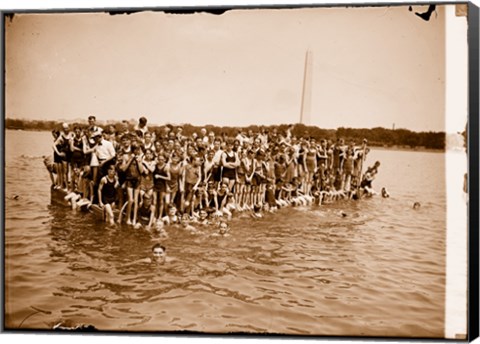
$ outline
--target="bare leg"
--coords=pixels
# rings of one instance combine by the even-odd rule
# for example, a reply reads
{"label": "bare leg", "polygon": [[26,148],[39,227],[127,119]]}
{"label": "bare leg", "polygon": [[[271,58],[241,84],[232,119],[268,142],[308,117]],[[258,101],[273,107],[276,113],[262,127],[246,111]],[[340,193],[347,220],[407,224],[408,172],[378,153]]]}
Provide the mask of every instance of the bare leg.
{"label": "bare leg", "polygon": [[134,210],[133,219],[132,224],[135,225],[136,223],[137,218],[138,204],[139,189],[137,186],[137,188],[133,190],[133,194]]}
{"label": "bare leg", "polygon": [[134,191],[133,188],[129,187],[127,187],[127,190],[128,200],[126,212],[127,212],[127,223],[128,225],[132,224],[132,216],[131,218],[133,199],[134,199],[133,195]]}

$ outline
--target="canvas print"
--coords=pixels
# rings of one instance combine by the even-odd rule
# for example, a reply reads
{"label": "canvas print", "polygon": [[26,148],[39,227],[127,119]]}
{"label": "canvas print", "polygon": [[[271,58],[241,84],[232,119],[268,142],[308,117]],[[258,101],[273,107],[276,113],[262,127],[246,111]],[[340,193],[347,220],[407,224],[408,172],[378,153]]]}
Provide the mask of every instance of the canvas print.
{"label": "canvas print", "polygon": [[[5,297],[5,330],[121,331],[135,333],[282,334],[304,336],[353,336],[439,338],[466,338],[464,311],[457,309],[461,325],[446,334],[447,304],[447,144],[454,141],[458,157],[465,157],[464,139],[465,121],[450,137],[446,128],[448,32],[447,16],[466,24],[465,7],[451,5],[264,8],[240,8],[190,11],[173,9],[11,13],[4,14],[5,67]],[[454,41],[466,43],[466,35]],[[463,196],[463,173],[459,190]]]}

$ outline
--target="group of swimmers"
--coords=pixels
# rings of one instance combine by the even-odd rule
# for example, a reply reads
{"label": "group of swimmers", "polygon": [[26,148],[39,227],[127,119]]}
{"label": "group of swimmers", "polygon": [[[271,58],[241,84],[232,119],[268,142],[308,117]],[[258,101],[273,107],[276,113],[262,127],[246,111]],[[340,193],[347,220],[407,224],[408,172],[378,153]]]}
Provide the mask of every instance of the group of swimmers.
{"label": "group of swimmers", "polygon": [[307,135],[300,137],[293,135],[293,125],[284,132],[263,130],[258,132],[238,130],[237,135],[232,137],[202,128],[199,134],[184,136],[182,127],[167,125],[153,131],[149,129],[146,118],[142,116],[134,126],[125,121],[102,128],[97,125],[95,116],[88,116],[88,126],[74,125],[72,129],[66,122],[59,130],[53,130],[53,158],[47,157],[44,162],[50,174],[53,188],[65,190],[67,199],[77,206],[90,206],[94,204],[103,209],[106,221],[111,224],[120,223],[125,219],[126,224],[149,229],[181,223],[188,229],[192,222],[203,224],[215,224],[224,235],[228,229],[227,222],[235,212],[247,212],[256,217],[262,217],[262,212],[275,212],[278,208],[293,205],[323,204],[342,198],[358,198],[375,194],[372,185],[380,165],[378,161],[372,166],[364,169],[363,164],[369,150],[366,139],[359,146],[352,141],[346,144],[341,137],[335,142],[323,139],[318,141]]}

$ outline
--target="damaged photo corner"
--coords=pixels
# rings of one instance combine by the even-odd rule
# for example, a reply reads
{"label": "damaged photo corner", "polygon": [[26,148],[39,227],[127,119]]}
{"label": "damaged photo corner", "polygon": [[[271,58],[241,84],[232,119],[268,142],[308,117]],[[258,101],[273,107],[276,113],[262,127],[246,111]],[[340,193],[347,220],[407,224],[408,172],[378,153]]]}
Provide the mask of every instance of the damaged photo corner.
{"label": "damaged photo corner", "polygon": [[[309,253],[318,246],[306,247],[306,254],[275,248],[278,236],[258,246],[266,250],[240,262],[235,255],[229,263],[224,256],[215,265],[209,257],[200,262],[193,288],[186,284],[184,290],[172,280],[178,305],[159,297],[148,298],[157,311],[134,301],[115,300],[113,285],[120,283],[119,288],[131,288],[119,279],[81,272],[82,262],[69,262],[59,276],[80,276],[84,287],[67,288],[68,278],[59,277],[59,285],[43,288],[36,297],[33,286],[22,284],[17,272],[30,273],[28,268],[12,261],[15,236],[9,234],[15,224],[8,216],[16,209],[12,200],[5,200],[5,299],[4,330],[80,330],[119,331],[132,334],[158,332],[176,335],[183,331],[205,334],[239,334],[281,334],[301,339],[311,336],[384,337],[396,339],[423,338],[466,340],[468,333],[468,158],[465,140],[469,105],[468,4],[394,4],[387,6],[297,5],[293,8],[234,8],[214,14],[204,11],[186,13],[152,8],[130,12],[112,11],[18,13],[4,17],[5,59],[5,119],[78,123],[94,113],[101,125],[112,120],[130,120],[145,115],[152,126],[191,124],[197,126],[241,127],[299,124],[330,130],[387,128],[398,133],[406,130],[416,133],[445,132],[445,142],[441,152],[411,145],[416,153],[443,155],[444,172],[432,186],[444,191],[438,204],[423,193],[400,193],[392,183],[389,202],[361,201],[358,221],[346,215],[348,221],[330,218],[329,205],[317,221],[329,220],[336,231],[318,230],[322,249],[348,242],[352,263],[347,264],[332,252]],[[369,208],[398,206],[408,215],[374,223],[391,232],[392,243],[385,244],[389,234],[367,234]],[[402,249],[394,246],[409,244],[408,239],[398,236],[410,226],[439,245],[424,244],[428,254],[419,253],[414,246],[404,248],[405,260],[411,259],[412,265],[399,262]],[[8,150],[9,138],[22,134],[5,127],[6,162],[5,197],[22,194],[10,183]],[[251,238],[237,237],[233,226],[231,241],[213,244],[233,250],[250,244]],[[254,273],[260,267],[273,278],[274,287]],[[57,221],[72,215],[54,215],[51,208],[43,215]],[[288,266],[301,267],[298,277],[286,274]],[[161,271],[170,278],[187,278],[167,269]],[[413,212],[405,206],[417,200],[421,211]],[[180,252],[171,269],[183,269]],[[375,243],[391,250],[381,258],[382,249],[370,249]],[[375,209],[370,216],[391,216],[384,210]],[[381,174],[396,170],[382,161]],[[436,233],[429,232],[427,222],[440,225]],[[406,150],[406,146],[390,145],[380,149]],[[231,263],[237,273],[222,275]],[[311,221],[320,209],[303,214]],[[166,242],[179,252],[183,249],[170,240]],[[417,220],[416,224],[407,224],[406,216]],[[371,252],[371,258],[356,250]],[[288,284],[279,276],[290,276]],[[389,185],[385,176],[377,179]],[[141,272],[142,279],[152,272]],[[302,248],[303,242],[292,242]]]}

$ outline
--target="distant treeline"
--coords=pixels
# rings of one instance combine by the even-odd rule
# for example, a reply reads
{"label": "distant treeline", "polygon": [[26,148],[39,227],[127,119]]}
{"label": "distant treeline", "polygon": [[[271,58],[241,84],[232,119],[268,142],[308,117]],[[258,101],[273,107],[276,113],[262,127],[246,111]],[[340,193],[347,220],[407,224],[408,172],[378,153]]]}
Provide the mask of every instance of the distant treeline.
{"label": "distant treeline", "polygon": [[[436,149],[445,150],[446,136],[444,132],[416,132],[405,129],[397,129],[393,130],[379,127],[370,129],[358,129],[341,127],[337,129],[324,129],[314,126],[309,126],[302,124],[293,124],[292,135],[299,137],[312,137],[318,140],[320,139],[335,140],[338,138],[344,138],[347,143],[353,139],[359,145],[365,137],[371,146],[428,149]],[[224,127],[212,125],[196,126],[189,124],[182,124],[184,135],[192,135],[194,132],[199,133],[201,128],[205,128],[209,131],[213,131],[217,135],[224,135],[232,137],[236,136],[239,130],[247,132],[250,130],[257,132],[264,130],[272,131],[276,128],[279,134],[285,133],[290,124],[286,124],[265,126],[259,125],[252,125],[244,127]],[[60,129],[62,122],[56,121],[44,121],[17,119],[12,119],[6,118],[5,123],[5,129],[40,130],[47,130]],[[121,122],[109,121],[104,123],[98,121],[98,125],[102,126],[112,125],[118,130],[120,130]],[[163,127],[149,124],[149,128],[154,131]],[[136,121],[131,119],[130,126],[132,129]],[[77,124],[84,126],[86,122]]]}

